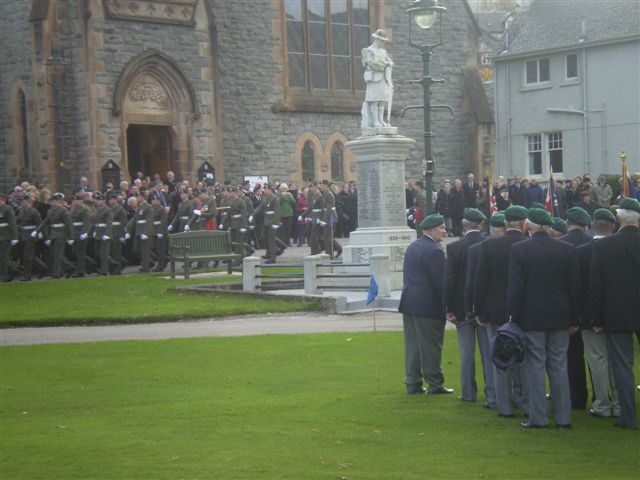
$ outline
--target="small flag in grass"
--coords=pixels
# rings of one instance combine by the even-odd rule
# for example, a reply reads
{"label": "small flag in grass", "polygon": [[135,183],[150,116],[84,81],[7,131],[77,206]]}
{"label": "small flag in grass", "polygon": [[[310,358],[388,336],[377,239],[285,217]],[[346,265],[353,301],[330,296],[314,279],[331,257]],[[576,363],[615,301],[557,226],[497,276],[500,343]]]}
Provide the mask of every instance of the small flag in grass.
{"label": "small flag in grass", "polygon": [[378,285],[373,274],[372,274],[370,278],[370,282],[367,300],[367,305],[371,304],[375,299],[378,295]]}

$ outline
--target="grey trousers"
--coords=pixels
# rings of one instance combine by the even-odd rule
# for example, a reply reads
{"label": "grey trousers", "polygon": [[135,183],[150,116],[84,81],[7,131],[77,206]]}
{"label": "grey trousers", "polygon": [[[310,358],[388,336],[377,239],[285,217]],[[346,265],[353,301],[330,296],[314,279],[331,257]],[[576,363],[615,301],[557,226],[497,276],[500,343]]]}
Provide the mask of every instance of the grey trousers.
{"label": "grey trousers", "polygon": [[584,329],[581,331],[583,340],[585,354],[591,375],[591,379],[595,398],[592,403],[592,409],[601,415],[606,416],[614,415],[619,416],[620,410],[608,353],[606,333],[597,334],[591,330]]}
{"label": "grey trousers", "polygon": [[463,400],[473,402],[477,400],[477,385],[475,375],[475,351],[476,339],[480,350],[483,371],[485,388],[484,387],[485,400],[487,404],[493,407],[496,402],[495,393],[493,368],[490,359],[488,336],[486,328],[479,326],[473,321],[466,321],[456,329],[459,346],[461,362],[460,368],[461,396]]}
{"label": "grey trousers", "polygon": [[445,326],[445,320],[433,319],[405,314],[403,315],[405,366],[405,382],[408,387],[415,386],[422,386],[425,381],[431,388],[444,387],[444,377],[441,367],[441,360]]}
{"label": "grey trousers", "polygon": [[[524,364],[517,366],[505,371],[499,370],[492,364],[497,409],[503,415],[511,416],[518,407],[523,413],[528,414],[529,409],[528,398],[528,387],[526,382],[526,378]],[[499,325],[494,323],[487,323],[486,326],[490,346],[498,333]]]}
{"label": "grey trousers", "polygon": [[620,426],[626,428],[638,428],[638,424],[636,416],[635,394],[636,386],[633,370],[634,355],[633,348],[633,332],[607,332],[608,348],[611,361],[615,385],[617,389],[620,407]]}
{"label": "grey trousers", "polygon": [[567,329],[553,329],[555,330],[531,331],[525,331],[527,342],[525,360],[525,365],[529,394],[529,423],[536,425],[547,425],[547,403],[545,395],[545,370],[549,377],[551,392],[553,417],[558,425],[571,424],[571,403],[567,365],[567,353],[569,342],[569,333]]}

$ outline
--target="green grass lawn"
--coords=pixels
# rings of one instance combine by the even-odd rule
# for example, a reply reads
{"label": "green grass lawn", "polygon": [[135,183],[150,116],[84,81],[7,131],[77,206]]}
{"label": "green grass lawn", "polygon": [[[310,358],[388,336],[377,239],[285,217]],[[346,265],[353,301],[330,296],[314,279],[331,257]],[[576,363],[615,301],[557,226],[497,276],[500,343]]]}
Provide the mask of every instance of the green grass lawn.
{"label": "green grass lawn", "polygon": [[172,291],[171,287],[217,283],[242,282],[240,277],[221,277],[205,279],[175,280],[147,274],[137,274],[128,276],[101,277],[40,282],[0,284],[0,327],[75,324],[151,322],[270,312],[287,312],[318,309],[318,303],[275,299],[267,299],[220,293],[221,294],[202,295]]}
{"label": "green grass lawn", "polygon": [[[612,428],[613,420],[592,418],[585,413],[574,413],[572,430],[522,431],[518,419],[504,419],[476,404],[460,403],[452,396],[406,396],[403,383],[402,333],[290,335],[17,347],[0,348],[1,428],[0,478],[7,479],[371,479],[562,479],[637,479],[640,468],[640,433]],[[448,385],[459,391],[456,333],[447,331],[443,364]]]}

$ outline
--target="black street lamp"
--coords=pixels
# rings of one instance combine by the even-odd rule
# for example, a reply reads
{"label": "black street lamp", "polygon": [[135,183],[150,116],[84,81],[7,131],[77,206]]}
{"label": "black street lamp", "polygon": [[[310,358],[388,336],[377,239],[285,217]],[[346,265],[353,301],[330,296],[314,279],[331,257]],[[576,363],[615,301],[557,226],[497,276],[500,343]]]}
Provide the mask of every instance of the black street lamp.
{"label": "black street lamp", "polygon": [[[423,105],[414,105],[405,107],[402,112],[402,116],[408,109],[423,108],[424,126],[424,137],[425,157],[423,161],[423,168],[427,201],[426,215],[433,213],[433,201],[432,194],[435,163],[433,158],[431,140],[433,136],[431,129],[431,110],[443,108],[453,113],[452,107],[445,105],[431,105],[430,90],[433,83],[444,83],[445,79],[433,79],[430,74],[430,62],[433,49],[443,43],[442,13],[446,12],[446,8],[438,4],[437,0],[416,0],[412,6],[406,11],[409,15],[409,42],[411,46],[420,50],[423,70],[421,79],[412,81],[409,83],[420,83],[423,87]],[[423,31],[430,31],[437,22],[439,30],[439,40],[431,44],[424,42],[415,43],[412,34],[414,22]]]}

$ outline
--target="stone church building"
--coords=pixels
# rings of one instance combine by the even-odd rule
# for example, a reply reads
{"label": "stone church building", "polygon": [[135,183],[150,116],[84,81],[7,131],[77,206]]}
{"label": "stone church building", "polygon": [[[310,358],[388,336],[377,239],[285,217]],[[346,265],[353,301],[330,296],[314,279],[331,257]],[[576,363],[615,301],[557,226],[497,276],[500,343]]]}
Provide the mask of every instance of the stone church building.
{"label": "stone church building", "polygon": [[[360,135],[360,112],[364,94],[360,51],[371,43],[371,32],[383,27],[393,41],[386,47],[394,61],[393,123],[406,136],[419,140],[407,161],[407,176],[420,178],[423,147],[422,112],[414,109],[400,119],[402,107],[422,103],[422,87],[408,83],[421,77],[421,61],[418,51],[409,45],[407,9],[412,0],[3,0],[0,4],[0,110],[2,115],[0,153],[0,188],[5,191],[21,179],[48,184],[51,190],[70,190],[80,176],[87,176],[94,187],[101,188],[106,181],[128,179],[139,170],[148,175],[174,170],[177,177],[194,180],[210,172],[218,180],[241,181],[244,176],[264,175],[285,181],[332,178],[338,181],[356,180],[355,157],[344,144]],[[432,104],[450,104],[455,114],[440,109],[432,113],[437,180],[460,177],[470,170],[487,174],[492,163],[492,116],[477,73],[479,40],[482,34],[466,0],[444,0],[444,44],[433,51],[431,75],[445,79],[447,84],[433,86]]]}

